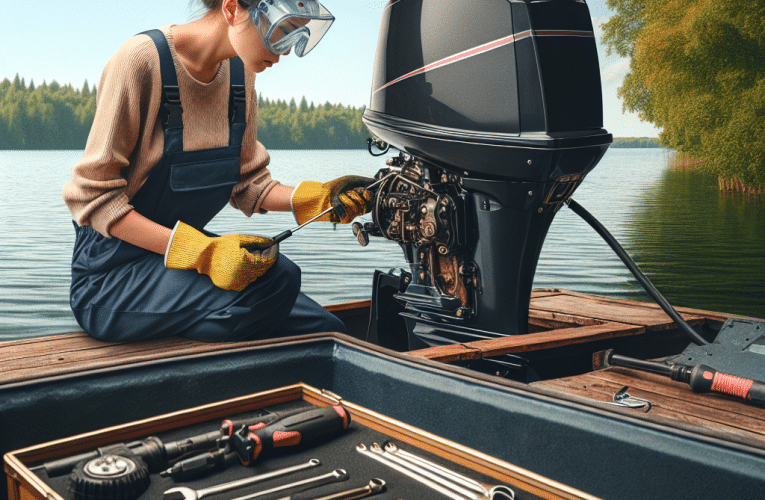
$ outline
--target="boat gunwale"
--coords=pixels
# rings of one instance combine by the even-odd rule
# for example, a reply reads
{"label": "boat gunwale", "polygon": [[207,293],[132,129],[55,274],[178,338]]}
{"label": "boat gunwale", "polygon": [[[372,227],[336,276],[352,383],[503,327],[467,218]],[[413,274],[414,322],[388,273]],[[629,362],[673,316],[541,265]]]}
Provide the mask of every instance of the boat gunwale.
{"label": "boat gunwale", "polygon": [[336,344],[384,358],[391,358],[399,363],[437,373],[446,372],[452,377],[490,387],[498,387],[518,397],[530,398],[539,402],[564,407],[570,410],[583,411],[599,417],[615,420],[628,425],[636,425],[656,432],[673,434],[680,438],[700,441],[710,445],[765,458],[765,438],[760,447],[751,444],[749,440],[734,441],[730,439],[730,435],[714,430],[661,417],[653,417],[605,405],[600,401],[485,374],[465,368],[402,353],[368,343],[347,335],[336,333],[321,333],[302,336],[235,344],[229,349],[181,355],[159,361],[155,360],[57,375],[0,386],[0,391],[23,388],[30,385],[85,378],[123,371],[140,369],[149,366],[156,368],[158,364],[171,364],[229,355],[233,352],[244,353],[269,348],[316,342],[333,342],[337,350]]}

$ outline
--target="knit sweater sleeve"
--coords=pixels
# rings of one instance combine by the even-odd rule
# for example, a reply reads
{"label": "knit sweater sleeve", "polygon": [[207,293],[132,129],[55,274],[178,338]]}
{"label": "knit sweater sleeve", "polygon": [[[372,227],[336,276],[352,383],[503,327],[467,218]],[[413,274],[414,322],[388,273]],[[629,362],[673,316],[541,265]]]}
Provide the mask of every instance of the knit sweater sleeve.
{"label": "knit sweater sleeve", "polygon": [[78,225],[91,225],[95,230],[108,237],[111,225],[132,210],[126,191],[131,173],[131,162],[138,143],[154,128],[160,103],[161,85],[158,56],[151,41],[146,37],[133,37],[124,43],[115,53],[105,67],[97,91],[97,105],[94,120],[83,156],[74,167],[72,179],[63,187],[63,197]]}

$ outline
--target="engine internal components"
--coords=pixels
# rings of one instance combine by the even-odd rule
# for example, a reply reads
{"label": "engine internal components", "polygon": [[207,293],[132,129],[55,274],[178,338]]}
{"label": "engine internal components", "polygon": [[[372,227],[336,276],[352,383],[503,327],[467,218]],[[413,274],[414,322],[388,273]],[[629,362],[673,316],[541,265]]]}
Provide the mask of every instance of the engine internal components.
{"label": "engine internal components", "polygon": [[471,257],[475,240],[475,225],[471,219],[473,200],[461,186],[460,176],[424,163],[404,153],[387,161],[389,168],[380,170],[376,176],[378,185],[372,210],[373,223],[354,224],[353,231],[362,246],[367,246],[370,236],[380,236],[400,244],[411,267],[413,287],[405,298],[411,308],[460,319],[472,317],[476,312],[475,294],[478,287],[478,273]]}

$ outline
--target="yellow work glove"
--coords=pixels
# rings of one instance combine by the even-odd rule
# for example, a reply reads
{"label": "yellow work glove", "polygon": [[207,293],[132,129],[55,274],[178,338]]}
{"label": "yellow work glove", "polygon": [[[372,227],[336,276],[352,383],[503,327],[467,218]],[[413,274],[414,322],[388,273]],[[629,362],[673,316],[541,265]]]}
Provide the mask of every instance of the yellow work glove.
{"label": "yellow work glove", "polygon": [[360,176],[346,176],[324,183],[309,181],[301,182],[293,192],[291,200],[292,211],[298,224],[302,224],[332,206],[335,210],[317,220],[339,223],[350,223],[353,219],[370,211],[374,195],[366,187],[374,182],[374,179]]}
{"label": "yellow work glove", "polygon": [[261,276],[276,262],[278,255],[278,245],[274,245],[272,239],[264,237],[232,234],[215,237],[209,237],[190,226],[179,221],[176,226],[172,238],[165,255],[165,267],[176,269],[195,269],[200,273],[208,275],[216,286],[222,289],[240,291]]}

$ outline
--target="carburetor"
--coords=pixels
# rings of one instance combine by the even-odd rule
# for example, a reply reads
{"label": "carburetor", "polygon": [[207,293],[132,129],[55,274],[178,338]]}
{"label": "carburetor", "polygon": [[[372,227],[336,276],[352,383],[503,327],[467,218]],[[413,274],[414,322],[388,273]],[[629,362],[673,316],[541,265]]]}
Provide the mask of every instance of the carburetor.
{"label": "carburetor", "polygon": [[398,242],[403,250],[412,272],[412,286],[424,295],[413,307],[460,318],[468,317],[476,313],[472,293],[477,282],[474,264],[470,261],[472,225],[468,223],[469,206],[473,200],[462,187],[460,177],[435,166],[428,165],[411,155],[402,152],[397,156],[386,161],[388,167],[381,170],[375,175],[377,187],[372,211],[373,223],[354,223],[353,229],[362,247],[368,244],[369,236],[379,236]]}

